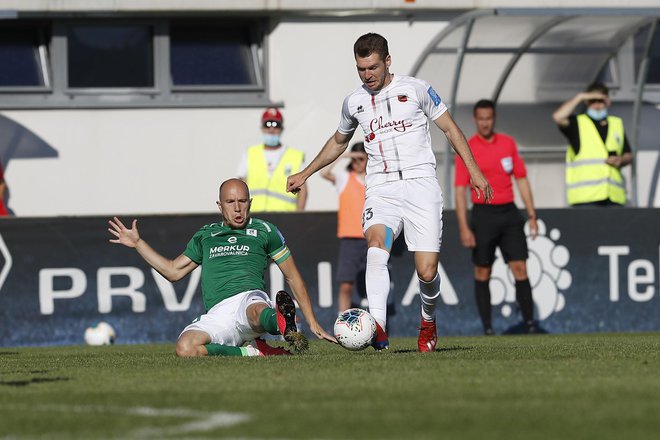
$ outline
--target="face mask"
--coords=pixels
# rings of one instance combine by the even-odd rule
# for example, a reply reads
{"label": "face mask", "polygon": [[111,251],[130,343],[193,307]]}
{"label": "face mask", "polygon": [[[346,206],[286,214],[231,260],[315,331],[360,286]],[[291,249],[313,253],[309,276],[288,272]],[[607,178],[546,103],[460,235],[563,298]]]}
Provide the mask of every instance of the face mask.
{"label": "face mask", "polygon": [[607,117],[608,113],[606,107],[605,109],[597,110],[592,108],[588,108],[586,112],[587,115],[591,118],[598,121],[599,120],[605,119]]}
{"label": "face mask", "polygon": [[280,135],[276,134],[263,134],[263,143],[267,146],[271,147],[275,147],[279,145],[280,143]]}

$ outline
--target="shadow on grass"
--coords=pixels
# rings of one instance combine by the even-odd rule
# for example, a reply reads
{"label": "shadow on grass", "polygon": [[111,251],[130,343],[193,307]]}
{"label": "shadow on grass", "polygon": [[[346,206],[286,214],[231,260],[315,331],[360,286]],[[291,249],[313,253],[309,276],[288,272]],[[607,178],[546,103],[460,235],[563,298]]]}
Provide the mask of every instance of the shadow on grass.
{"label": "shadow on grass", "polygon": [[[473,349],[475,347],[457,346],[452,346],[450,347],[446,347],[436,348],[435,352],[438,353],[442,352],[461,351],[468,351]],[[392,350],[392,353],[415,353],[419,352],[417,350],[409,349],[404,349],[402,350]]]}
{"label": "shadow on grass", "polygon": [[34,378],[22,380],[0,381],[0,385],[18,387],[28,386],[29,385],[39,383],[45,383],[63,381],[68,381],[71,379],[67,377],[55,377],[51,378]]}
{"label": "shadow on grass", "polygon": [[441,352],[460,351],[467,351],[475,349],[473,348],[475,347],[467,346],[448,346],[446,347],[436,348],[436,352]]}
{"label": "shadow on grass", "polygon": [[5,351],[0,351],[0,356],[17,355],[19,354],[19,352]]}

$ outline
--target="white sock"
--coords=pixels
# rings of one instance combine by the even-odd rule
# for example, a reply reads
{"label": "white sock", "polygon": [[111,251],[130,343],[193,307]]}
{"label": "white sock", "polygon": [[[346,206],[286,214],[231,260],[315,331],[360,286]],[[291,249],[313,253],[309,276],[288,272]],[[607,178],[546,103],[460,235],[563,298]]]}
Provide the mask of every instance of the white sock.
{"label": "white sock", "polygon": [[241,351],[243,354],[243,356],[251,356],[249,357],[258,356],[264,356],[262,352],[258,349],[252,345],[248,345],[244,347],[240,347]]}
{"label": "white sock", "polygon": [[386,326],[387,302],[390,286],[390,278],[387,264],[390,254],[386,251],[377,247],[370,247],[367,252],[367,259],[365,279],[366,283],[366,290],[369,307],[369,311],[384,330]]}
{"label": "white sock", "polygon": [[435,315],[436,301],[440,294],[440,276],[438,272],[434,279],[428,282],[419,279],[421,306],[421,312],[422,318],[426,321],[435,321]]}

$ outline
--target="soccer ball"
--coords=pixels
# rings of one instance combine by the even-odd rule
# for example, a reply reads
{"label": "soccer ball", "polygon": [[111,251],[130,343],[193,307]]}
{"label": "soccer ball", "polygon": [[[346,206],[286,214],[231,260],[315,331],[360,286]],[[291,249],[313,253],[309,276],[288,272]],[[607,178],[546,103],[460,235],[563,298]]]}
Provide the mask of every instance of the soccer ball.
{"label": "soccer ball", "polygon": [[372,315],[362,309],[356,308],[352,308],[340,313],[334,324],[334,333],[337,340],[340,345],[345,348],[352,351],[358,351],[367,348],[372,342],[376,334],[376,322]]}
{"label": "soccer ball", "polygon": [[87,344],[93,346],[109,345],[113,344],[116,336],[116,334],[112,326],[105,322],[101,321],[86,328],[84,335],[84,339]]}

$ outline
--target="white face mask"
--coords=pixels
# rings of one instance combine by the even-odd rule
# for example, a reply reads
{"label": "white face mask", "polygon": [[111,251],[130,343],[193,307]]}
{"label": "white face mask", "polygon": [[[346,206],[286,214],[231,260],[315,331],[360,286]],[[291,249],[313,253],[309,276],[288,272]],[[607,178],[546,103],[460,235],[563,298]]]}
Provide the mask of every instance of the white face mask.
{"label": "white face mask", "polygon": [[263,142],[266,146],[273,147],[280,145],[280,135],[278,134],[263,134]]}
{"label": "white face mask", "polygon": [[599,110],[594,109],[592,108],[588,108],[586,112],[587,115],[593,119],[598,121],[604,119],[608,116],[608,112],[606,108]]}

